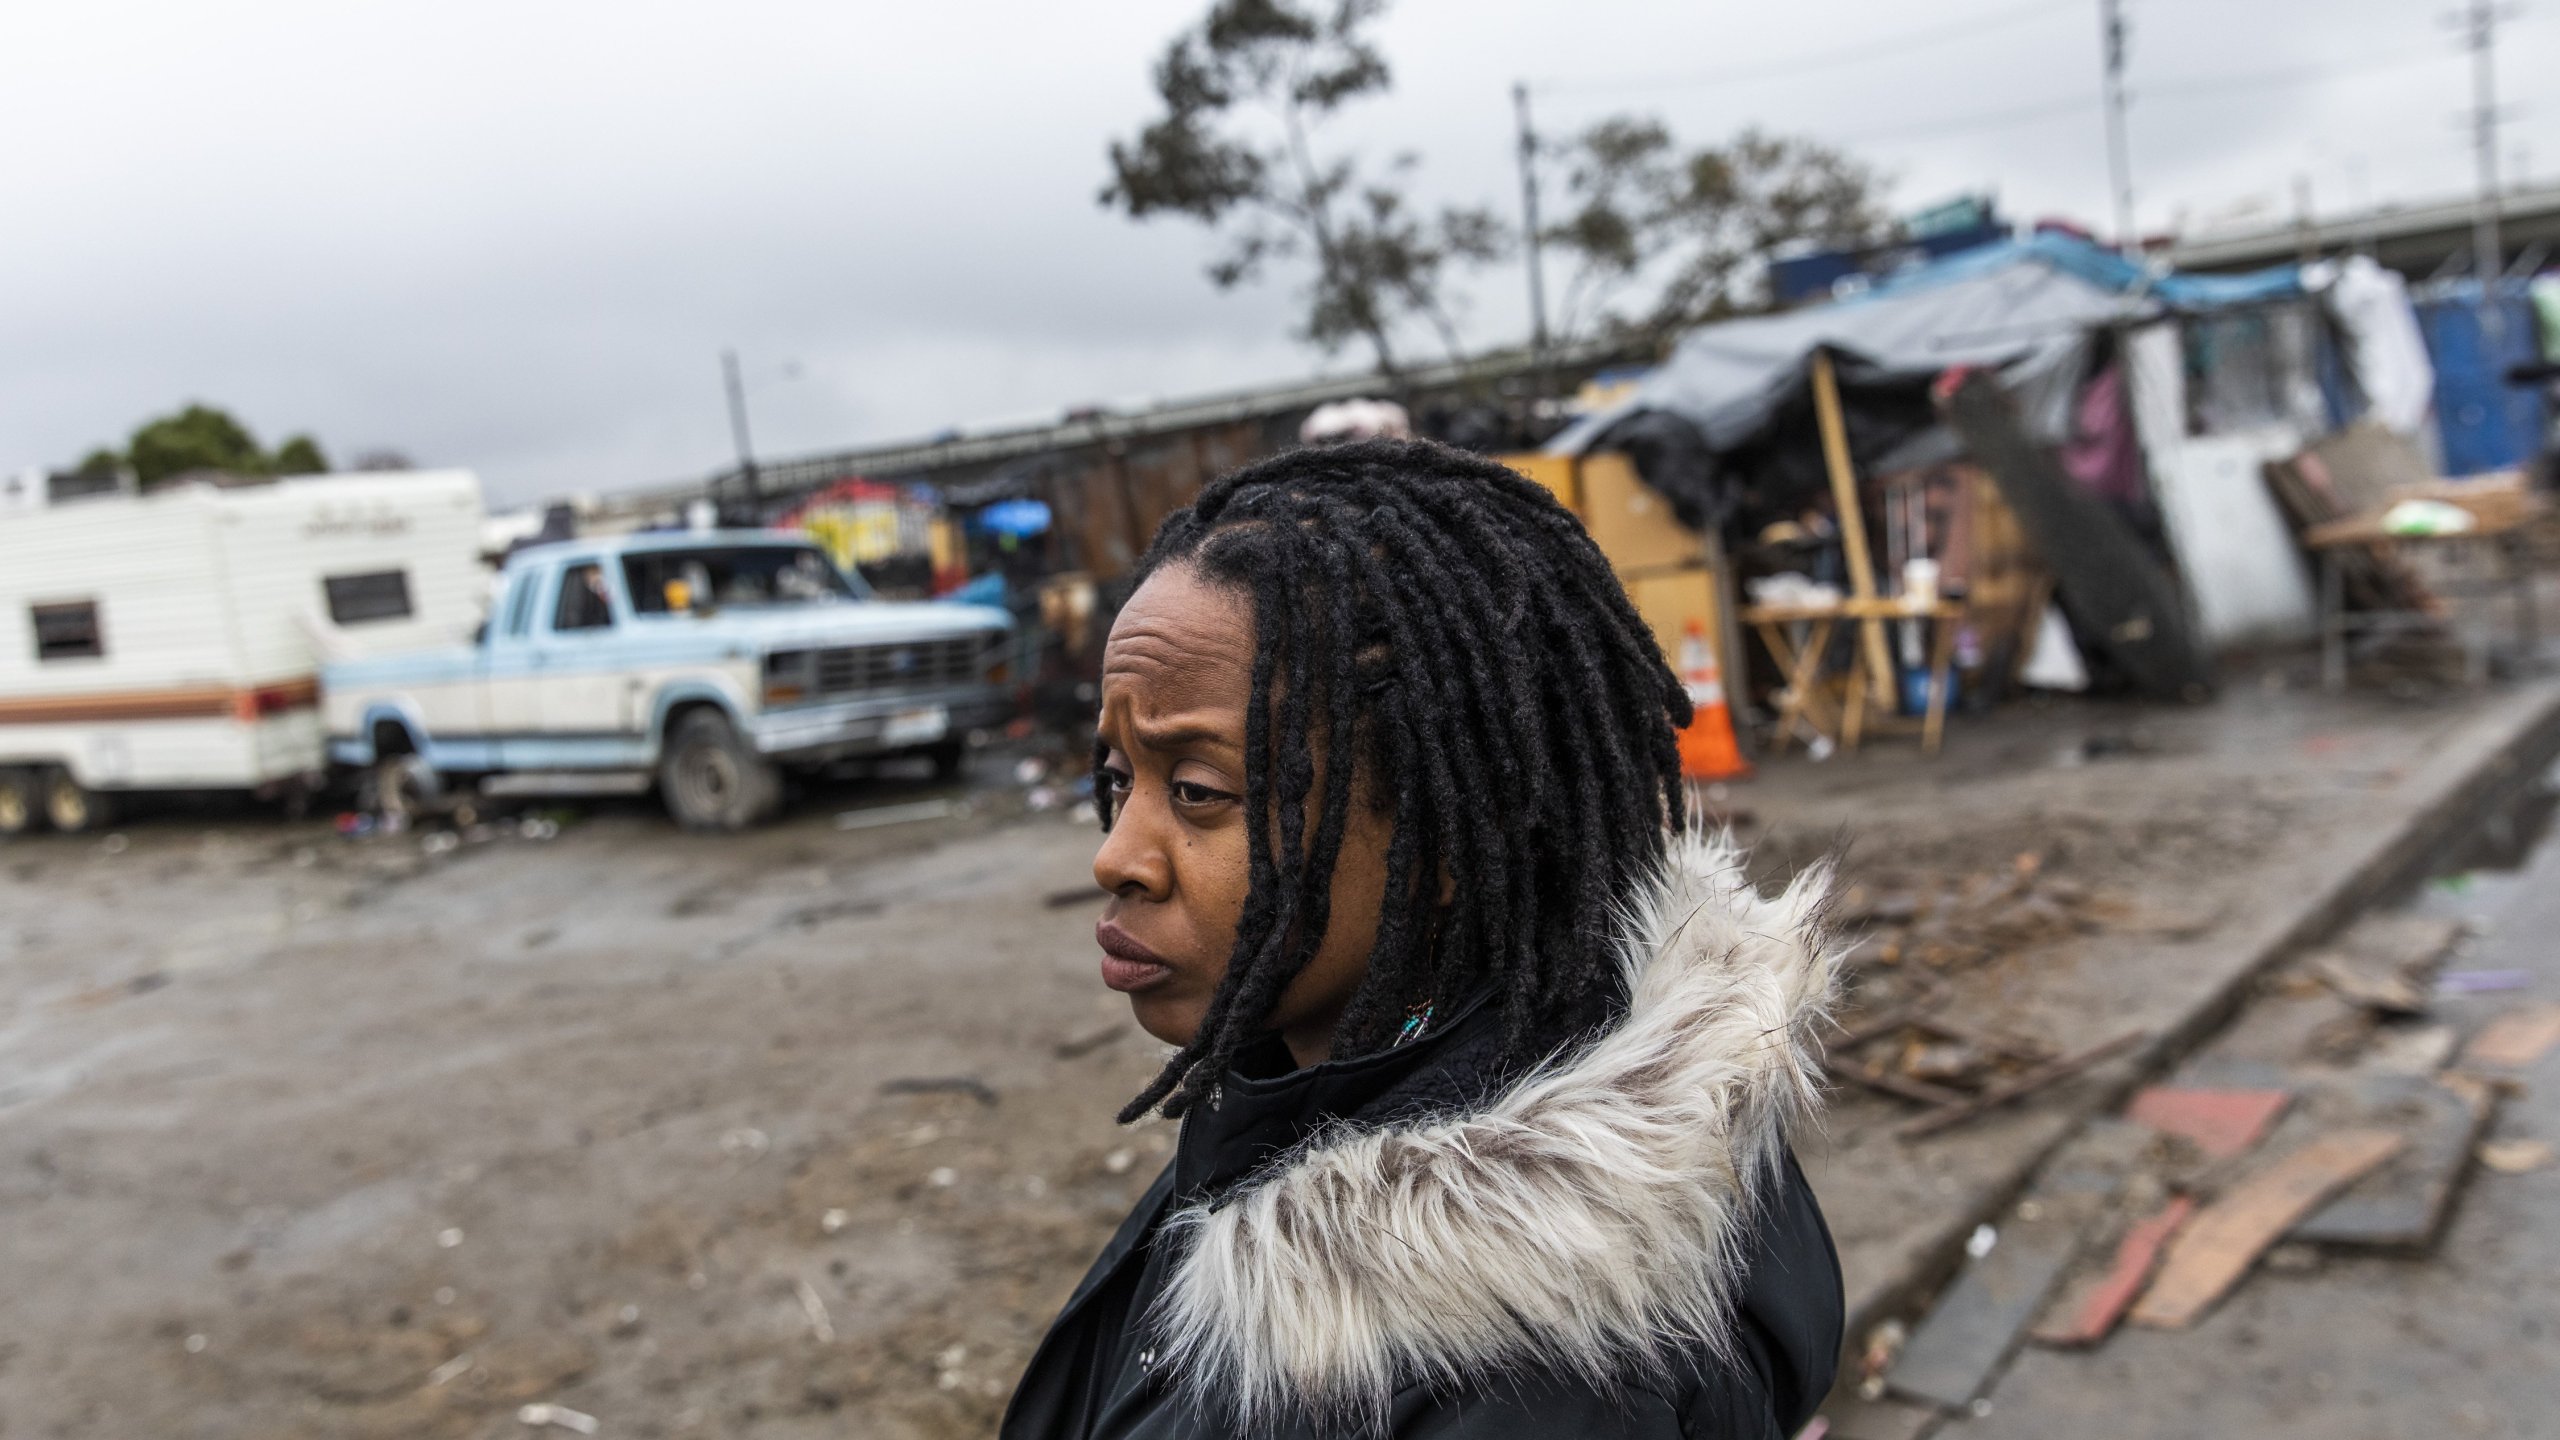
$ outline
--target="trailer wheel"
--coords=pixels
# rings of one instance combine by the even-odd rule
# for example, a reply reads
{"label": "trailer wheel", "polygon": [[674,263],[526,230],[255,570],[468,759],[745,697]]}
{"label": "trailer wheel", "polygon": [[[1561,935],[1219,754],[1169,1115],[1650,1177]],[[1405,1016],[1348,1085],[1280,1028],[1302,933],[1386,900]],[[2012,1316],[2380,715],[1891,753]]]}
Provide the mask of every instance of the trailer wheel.
{"label": "trailer wheel", "polygon": [[38,825],[39,805],[34,775],[21,771],[0,772],[0,837],[18,836],[32,832]]}
{"label": "trailer wheel", "polygon": [[737,831],[764,820],[777,808],[782,794],[779,772],[747,743],[725,716],[713,709],[700,709],[684,715],[672,730],[660,771],[661,798],[680,827],[694,831]]}
{"label": "trailer wheel", "polygon": [[67,834],[76,834],[104,828],[114,817],[111,797],[80,785],[69,772],[56,770],[45,778],[42,797],[45,817],[55,829]]}

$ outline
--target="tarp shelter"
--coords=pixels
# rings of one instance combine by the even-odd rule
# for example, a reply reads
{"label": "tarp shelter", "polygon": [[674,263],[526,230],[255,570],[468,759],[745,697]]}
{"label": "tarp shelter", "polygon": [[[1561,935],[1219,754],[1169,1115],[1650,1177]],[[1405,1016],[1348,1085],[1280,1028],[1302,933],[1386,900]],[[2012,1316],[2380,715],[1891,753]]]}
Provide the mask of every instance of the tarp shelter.
{"label": "tarp shelter", "polygon": [[[2030,437],[2055,447],[2086,441],[2093,387],[2112,372],[2114,422],[2139,438],[2137,465],[2208,647],[2308,636],[2314,621],[2308,573],[2256,469],[2364,411],[2366,394],[2354,377],[2377,345],[2402,367],[2412,362],[2391,335],[2373,338],[2370,298],[2356,317],[2320,304],[2297,266],[2232,277],[2160,274],[2076,238],[2043,234],[1954,256],[1825,305],[1707,326],[1689,334],[1623,403],[1565,430],[1548,447],[1563,454],[1622,448],[1691,525],[1753,528],[1824,494],[1826,485],[1807,382],[1813,354],[1830,351],[1838,368],[1851,447],[1862,473],[1881,473],[1950,459],[1960,447],[1927,396],[1929,382],[1952,367],[1990,368],[2000,376]],[[2360,298],[2381,281],[2357,269]],[[2313,272],[2312,286],[2337,286],[2335,272]]]}

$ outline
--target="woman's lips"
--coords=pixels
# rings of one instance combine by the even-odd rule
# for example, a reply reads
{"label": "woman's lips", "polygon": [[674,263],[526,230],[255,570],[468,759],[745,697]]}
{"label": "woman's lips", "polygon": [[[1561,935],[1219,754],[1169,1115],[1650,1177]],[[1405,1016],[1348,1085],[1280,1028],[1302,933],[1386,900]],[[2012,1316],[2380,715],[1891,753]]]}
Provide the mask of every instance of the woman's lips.
{"label": "woman's lips", "polygon": [[1171,978],[1174,972],[1157,954],[1108,919],[1096,924],[1096,942],[1104,952],[1100,968],[1104,984],[1112,990],[1131,993],[1149,988]]}

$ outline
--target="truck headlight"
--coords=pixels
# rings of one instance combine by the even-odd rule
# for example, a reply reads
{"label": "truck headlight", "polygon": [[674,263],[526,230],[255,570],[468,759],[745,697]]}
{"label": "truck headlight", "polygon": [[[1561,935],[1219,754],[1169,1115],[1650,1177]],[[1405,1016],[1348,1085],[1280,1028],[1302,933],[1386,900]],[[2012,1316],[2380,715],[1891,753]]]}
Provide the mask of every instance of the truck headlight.
{"label": "truck headlight", "polygon": [[767,654],[763,663],[762,701],[769,706],[795,703],[808,697],[809,691],[809,671],[813,655],[806,651],[786,651]]}

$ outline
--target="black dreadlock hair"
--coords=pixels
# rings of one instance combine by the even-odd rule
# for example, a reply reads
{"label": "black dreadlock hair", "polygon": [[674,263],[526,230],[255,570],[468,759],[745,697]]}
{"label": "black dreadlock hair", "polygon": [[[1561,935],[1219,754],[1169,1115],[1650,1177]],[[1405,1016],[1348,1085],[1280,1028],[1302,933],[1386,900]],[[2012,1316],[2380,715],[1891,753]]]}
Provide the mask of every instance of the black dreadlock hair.
{"label": "black dreadlock hair", "polygon": [[[1427,442],[1374,441],[1287,452],[1220,477],[1160,526],[1135,578],[1180,565],[1251,596],[1255,636],[1244,795],[1250,882],[1234,948],[1198,1033],[1121,1113],[1124,1123],[1160,1104],[1173,1116],[1203,1100],[1324,940],[1333,877],[1354,794],[1354,764],[1317,764],[1319,746],[1349,736],[1372,801],[1392,813],[1385,896],[1368,972],[1333,1035],[1338,1057],[1380,1049],[1419,1002],[1450,1004],[1484,986],[1495,992],[1507,1061],[1526,1060],[1603,1020],[1624,1003],[1614,958],[1615,906],[1663,857],[1668,829],[1686,821],[1675,732],[1691,706],[1644,622],[1579,521],[1539,484],[1483,458]],[[1106,830],[1113,817],[1098,745],[1095,786]]]}

